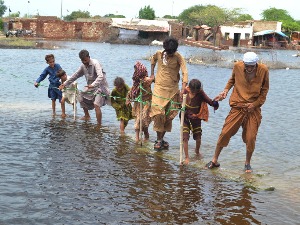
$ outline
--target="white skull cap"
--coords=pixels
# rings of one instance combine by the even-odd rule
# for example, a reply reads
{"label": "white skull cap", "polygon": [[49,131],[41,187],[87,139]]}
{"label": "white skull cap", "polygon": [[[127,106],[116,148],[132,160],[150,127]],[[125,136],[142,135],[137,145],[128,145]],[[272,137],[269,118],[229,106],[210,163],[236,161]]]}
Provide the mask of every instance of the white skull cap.
{"label": "white skull cap", "polygon": [[252,52],[248,52],[244,54],[243,58],[243,62],[247,65],[255,65],[258,61],[259,59],[256,53]]}

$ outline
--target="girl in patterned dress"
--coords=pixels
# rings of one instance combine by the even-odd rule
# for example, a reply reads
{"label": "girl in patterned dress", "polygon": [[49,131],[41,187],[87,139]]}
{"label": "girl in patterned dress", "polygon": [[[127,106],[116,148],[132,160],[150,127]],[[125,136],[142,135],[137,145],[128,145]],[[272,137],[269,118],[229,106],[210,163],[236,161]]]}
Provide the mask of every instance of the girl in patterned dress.
{"label": "girl in patterned dress", "polygon": [[116,77],[114,81],[114,86],[116,87],[112,90],[111,95],[111,104],[114,109],[115,109],[117,118],[120,122],[120,129],[121,133],[124,133],[124,131],[127,125],[129,120],[133,118],[132,115],[132,108],[131,104],[126,104],[126,97],[130,89],[127,84],[126,85],[124,79],[120,77]]}
{"label": "girl in patterned dress", "polygon": [[[151,121],[150,114],[152,94],[151,87],[151,82],[145,82],[149,79],[147,69],[141,62],[137,61],[134,67],[134,73],[132,78],[133,80],[133,85],[128,95],[128,100],[127,104],[130,104],[130,101],[134,101],[133,109],[132,113],[135,118],[135,122],[134,126],[136,135],[136,142],[140,141],[140,136],[139,138],[140,130],[140,124],[141,122],[142,131],[144,134],[144,139],[145,141],[149,140],[149,133],[148,128]],[[142,110],[140,110],[140,104],[141,100],[143,103]],[[142,91],[140,85],[142,82]]]}

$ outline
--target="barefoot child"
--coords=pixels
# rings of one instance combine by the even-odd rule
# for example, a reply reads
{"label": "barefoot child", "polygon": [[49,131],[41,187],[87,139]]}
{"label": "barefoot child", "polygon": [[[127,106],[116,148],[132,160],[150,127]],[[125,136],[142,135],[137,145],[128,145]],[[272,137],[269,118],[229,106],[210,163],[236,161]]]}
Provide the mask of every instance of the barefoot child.
{"label": "barefoot child", "polygon": [[[52,113],[54,117],[56,113],[56,99],[58,99],[60,103],[61,102],[62,94],[62,93],[58,88],[61,84],[58,77],[56,75],[57,71],[62,68],[59,64],[55,63],[55,59],[53,54],[50,54],[45,56],[45,58],[46,62],[49,66],[45,68],[34,84],[36,88],[38,87],[40,82],[42,81],[49,75],[48,79],[50,83],[48,89],[48,96],[52,101]],[[61,104],[62,109],[64,105]]]}
{"label": "barefoot child", "polygon": [[132,115],[132,108],[131,104],[126,105],[126,97],[130,89],[127,84],[126,85],[124,79],[120,77],[116,77],[114,81],[114,86],[116,87],[112,90],[111,95],[111,104],[114,109],[115,109],[117,118],[120,122],[120,129],[121,133],[124,133],[124,131],[127,125],[129,120],[133,118]]}
{"label": "barefoot child", "polygon": [[[148,76],[147,68],[141,63],[139,61],[135,63],[134,69],[134,73],[132,78],[133,80],[133,85],[129,93],[128,94],[128,105],[130,101],[134,101],[133,112],[132,111],[134,118],[135,116],[135,125],[134,125],[136,136],[136,142],[140,141],[140,122],[142,127],[142,132],[144,133],[144,137],[145,141],[149,140],[149,133],[148,128],[151,121],[150,114],[151,107],[150,106],[150,102],[152,98],[151,84],[151,80]],[[140,95],[140,91],[142,91],[142,98],[143,106],[142,111],[141,113],[140,110],[140,102],[136,101],[135,101]],[[140,90],[140,85],[141,81],[144,90]],[[142,121],[141,121],[140,117],[142,117]],[[141,115],[142,112],[142,116]]]}
{"label": "barefoot child", "polygon": [[[65,110],[65,102],[66,102],[73,105],[73,111],[76,106],[76,100],[77,82],[75,81],[67,88],[65,87],[62,91],[62,97],[61,101],[62,109],[62,117],[64,118],[66,117]],[[61,81],[61,83],[64,83],[68,78],[68,77],[66,73],[63,69],[61,69],[57,71],[57,76]]]}
{"label": "barefoot child", "polygon": [[185,159],[184,164],[189,164],[188,144],[190,133],[191,131],[193,135],[193,138],[196,142],[195,152],[197,157],[200,158],[202,157],[200,152],[201,138],[202,133],[201,124],[201,120],[208,121],[208,117],[209,113],[207,103],[211,106],[213,106],[216,111],[219,105],[217,101],[214,101],[208,97],[202,88],[201,82],[197,79],[192,79],[189,84],[184,90],[183,94],[187,94],[186,101],[186,106],[184,118],[183,133],[183,142],[185,155]]}

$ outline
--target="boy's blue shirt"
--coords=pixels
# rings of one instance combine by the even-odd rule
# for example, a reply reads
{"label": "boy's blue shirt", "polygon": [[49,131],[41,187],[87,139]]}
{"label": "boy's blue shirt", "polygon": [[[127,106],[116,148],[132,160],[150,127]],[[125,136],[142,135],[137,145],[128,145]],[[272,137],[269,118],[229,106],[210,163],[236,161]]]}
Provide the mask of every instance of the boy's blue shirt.
{"label": "boy's blue shirt", "polygon": [[56,74],[59,69],[61,69],[61,67],[60,65],[55,63],[54,66],[54,68],[49,67],[51,66],[46,67],[39,77],[36,81],[38,83],[39,83],[44,80],[47,76],[48,75],[49,75],[48,79],[50,83],[49,86],[50,87],[57,87],[61,84],[60,80],[61,79],[57,77]]}

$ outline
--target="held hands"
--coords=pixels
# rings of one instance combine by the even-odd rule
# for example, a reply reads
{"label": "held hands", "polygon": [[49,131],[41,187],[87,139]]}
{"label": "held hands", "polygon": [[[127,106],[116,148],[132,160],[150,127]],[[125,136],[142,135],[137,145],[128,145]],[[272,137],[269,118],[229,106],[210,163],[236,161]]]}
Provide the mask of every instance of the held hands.
{"label": "held hands", "polygon": [[151,84],[154,80],[154,76],[150,76],[152,77],[145,77],[144,79],[144,83],[146,86],[150,86]]}
{"label": "held hands", "polygon": [[130,103],[131,105],[131,101],[128,99],[127,98],[125,104],[127,107]]}
{"label": "held hands", "polygon": [[214,98],[214,101],[221,101],[227,97],[228,90],[226,89],[222,91],[219,95]]}
{"label": "held hands", "polygon": [[84,87],[90,88],[94,88],[94,86],[90,84],[88,85],[87,85]]}
{"label": "held hands", "polygon": [[214,106],[214,110],[217,110],[219,108],[219,104],[218,101],[213,100],[212,103],[213,108]]}
{"label": "held hands", "polygon": [[58,88],[60,89],[58,90],[63,90],[65,87],[64,83],[63,85],[62,83]]}

